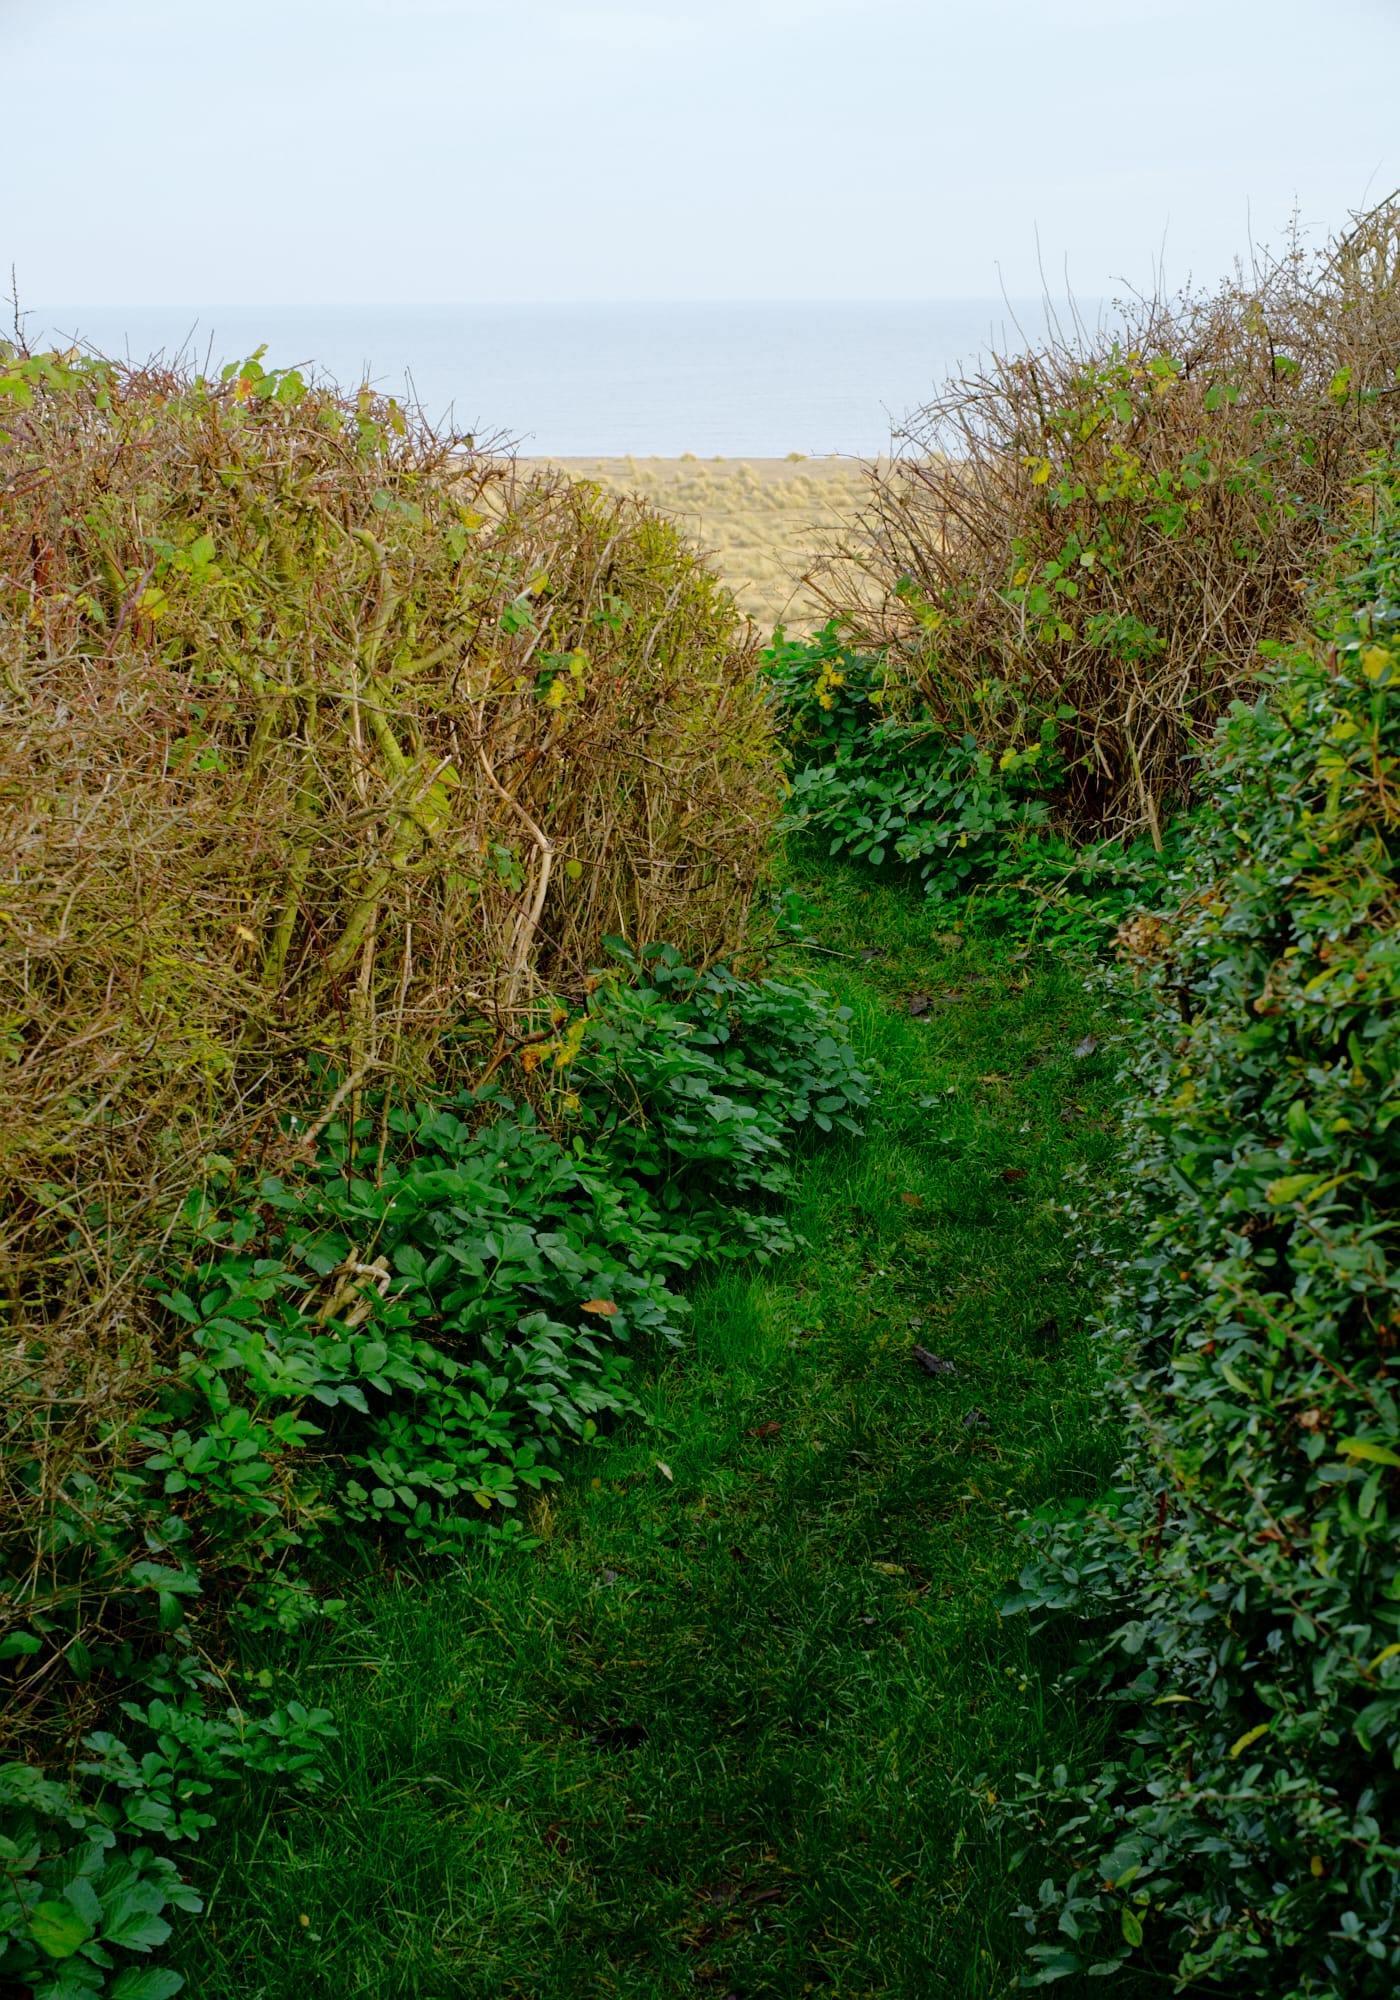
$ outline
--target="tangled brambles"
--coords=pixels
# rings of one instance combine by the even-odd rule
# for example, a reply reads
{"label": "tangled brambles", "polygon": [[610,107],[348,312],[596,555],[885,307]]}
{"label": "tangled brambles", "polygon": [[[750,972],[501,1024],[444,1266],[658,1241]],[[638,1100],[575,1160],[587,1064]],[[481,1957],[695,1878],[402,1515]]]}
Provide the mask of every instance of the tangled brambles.
{"label": "tangled brambles", "polygon": [[1308,622],[1299,592],[1333,540],[1370,506],[1363,476],[1394,434],[1400,342],[1400,202],[1389,201],[1315,258],[1297,248],[1210,294],[1131,302],[1111,335],[1075,324],[1033,353],[992,360],[907,422],[894,464],[872,469],[863,520],[820,567],[814,581],[858,648],[887,648],[889,712],[932,722],[955,741],[968,733],[994,755],[1036,742],[1045,723],[1055,723],[1065,774],[1054,805],[1057,824],[1081,839],[1143,831],[1155,839],[1189,793],[1194,748],[1257,673],[1259,644],[1294,636]]}
{"label": "tangled brambles", "polygon": [[146,1295],[132,1278],[136,1252],[157,1245],[202,1175],[285,1158],[295,1112],[301,1157],[337,1113],[354,1129],[361,1091],[387,1114],[397,1090],[470,1082],[507,1050],[540,992],[578,992],[606,934],[671,941],[703,964],[738,936],[777,805],[776,768],[752,656],[727,594],[661,517],[439,440],[390,401],[342,395],[251,359],[216,384],[168,371],[0,350],[0,1281],[6,1404],[29,1439],[4,1504],[33,1526],[63,1483],[101,1471],[102,1449],[162,1363]]}

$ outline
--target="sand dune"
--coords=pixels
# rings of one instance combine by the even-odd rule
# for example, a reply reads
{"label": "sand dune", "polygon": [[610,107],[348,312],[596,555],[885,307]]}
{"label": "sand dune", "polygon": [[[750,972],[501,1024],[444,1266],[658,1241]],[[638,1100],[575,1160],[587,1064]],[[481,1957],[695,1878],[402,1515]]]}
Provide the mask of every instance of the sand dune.
{"label": "sand dune", "polygon": [[802,574],[827,535],[853,517],[865,488],[865,462],[849,458],[698,459],[688,455],[681,458],[576,458],[548,460],[576,477],[593,479],[608,490],[635,493],[682,520],[701,544],[711,552],[740,605],[765,633],[780,622],[797,633],[815,629],[826,615],[815,597],[801,585]]}

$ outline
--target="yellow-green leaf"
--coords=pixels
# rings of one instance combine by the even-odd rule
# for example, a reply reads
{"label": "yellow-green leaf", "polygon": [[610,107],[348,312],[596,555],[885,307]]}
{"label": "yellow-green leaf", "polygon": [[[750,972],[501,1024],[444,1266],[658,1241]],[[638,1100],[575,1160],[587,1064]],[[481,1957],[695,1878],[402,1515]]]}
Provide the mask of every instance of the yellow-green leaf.
{"label": "yellow-green leaf", "polygon": [[1393,1467],[1400,1467],[1400,1455],[1387,1446],[1358,1438],[1343,1438],[1337,1443],[1340,1454],[1354,1460],[1363,1460]]}
{"label": "yellow-green leaf", "polygon": [[1309,1173],[1285,1176],[1271,1183],[1265,1190],[1266,1198],[1271,1205],[1281,1205],[1302,1199],[1313,1189],[1319,1179],[1318,1175]]}
{"label": "yellow-green leaf", "polygon": [[1327,1177],[1316,1174],[1299,1174],[1281,1177],[1265,1189],[1265,1197],[1271,1205],[1283,1205],[1302,1200],[1315,1200],[1332,1191],[1348,1178],[1346,1174]]}
{"label": "yellow-green leaf", "polygon": [[1231,1747],[1229,1753],[1230,1758],[1236,1759],[1248,1748],[1268,1733],[1272,1726],[1269,1722],[1256,1726],[1239,1737]]}

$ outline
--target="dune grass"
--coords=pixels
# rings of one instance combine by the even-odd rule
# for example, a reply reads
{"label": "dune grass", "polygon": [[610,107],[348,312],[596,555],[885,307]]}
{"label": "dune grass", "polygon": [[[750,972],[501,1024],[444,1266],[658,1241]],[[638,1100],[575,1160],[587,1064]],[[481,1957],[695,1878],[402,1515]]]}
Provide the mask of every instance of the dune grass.
{"label": "dune grass", "polygon": [[[574,2000],[574,1996],[990,1996],[1015,1990],[1023,1967],[1013,1855],[994,1803],[1017,1769],[1058,1760],[1096,1731],[1050,1690],[1058,1661],[994,1604],[1016,1562],[1015,1513],[1053,1496],[1098,1491],[1114,1462],[1114,1437],[1096,1404],[1088,1333],[1115,1157],[1113,1029],[1079,967],[1024,956],[988,937],[939,935],[927,905],[852,871],[806,889],[824,977],[854,1009],[856,1042],[883,1082],[867,1141],[813,1153],[802,1169],[796,1218],[812,1247],[778,1267],[713,1270],[695,1293],[693,1343],[651,1382],[651,1427],[622,1430],[576,1461],[576,1475],[535,1515],[536,1547],[497,1557],[485,1549],[449,1574],[382,1565],[334,1637],[304,1651],[289,1679],[338,1713],[343,1736],[329,1794],[300,1804],[253,1795],[197,1863],[211,1908],[185,1949],[191,1989],[209,2000]],[[953,1375],[923,1373],[910,1356],[916,1342],[956,1364]],[[910,994],[936,997],[915,1017]]]}
{"label": "dune grass", "polygon": [[698,459],[688,455],[681,458],[601,458],[556,460],[571,477],[594,482],[607,494],[636,496],[683,525],[733,592],[739,607],[765,634],[779,624],[796,633],[816,631],[830,615],[825,604],[805,583],[805,574],[832,539],[851,529],[867,492],[872,466],[850,458]]}

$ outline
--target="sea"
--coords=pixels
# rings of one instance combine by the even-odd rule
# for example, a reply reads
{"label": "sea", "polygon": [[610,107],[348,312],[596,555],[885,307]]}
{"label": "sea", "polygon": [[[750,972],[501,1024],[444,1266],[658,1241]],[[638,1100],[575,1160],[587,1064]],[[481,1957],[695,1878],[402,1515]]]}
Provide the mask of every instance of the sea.
{"label": "sea", "polygon": [[79,343],[119,359],[179,358],[205,372],[267,346],[267,365],[310,367],[352,389],[364,382],[417,404],[432,423],[537,456],[785,457],[790,454],[873,456],[889,450],[894,432],[982,353],[1019,351],[1043,338],[1049,309],[1044,301],[963,298],[921,302],[357,307],[191,305],[160,307],[49,305],[25,314],[24,333],[30,350]]}

